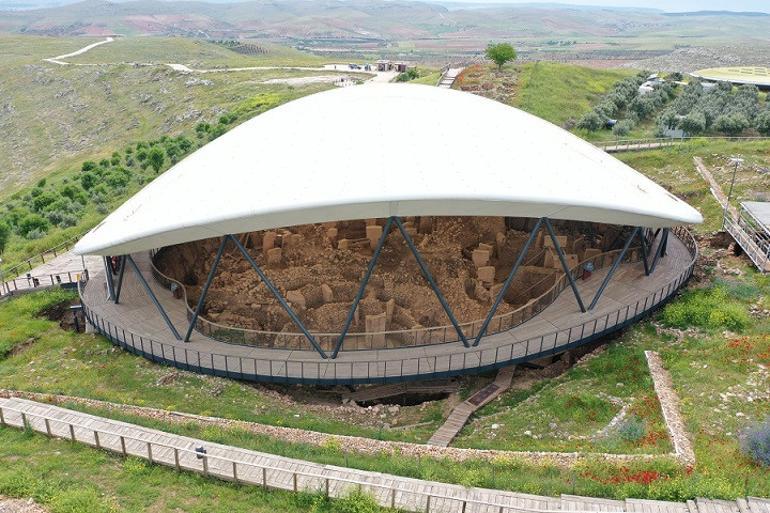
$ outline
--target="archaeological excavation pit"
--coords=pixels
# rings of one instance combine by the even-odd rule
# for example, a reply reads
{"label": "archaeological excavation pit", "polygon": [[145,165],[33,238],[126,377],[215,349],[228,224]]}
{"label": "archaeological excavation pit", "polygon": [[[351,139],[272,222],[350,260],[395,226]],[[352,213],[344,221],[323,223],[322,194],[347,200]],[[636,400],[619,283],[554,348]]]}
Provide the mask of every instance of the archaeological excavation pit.
{"label": "archaeological excavation pit", "polygon": [[[237,237],[277,287],[307,328],[316,333],[338,333],[346,320],[366,270],[381,237],[386,219],[369,219],[307,225],[242,234]],[[482,321],[498,295],[508,274],[537,220],[522,218],[422,216],[405,218],[404,225],[460,325],[469,328]],[[443,328],[452,329],[449,319],[398,230],[391,228],[364,294],[353,315],[343,350],[397,347],[445,342]],[[290,316],[239,252],[232,247],[222,257],[198,319],[198,329],[221,341],[277,347],[302,348],[306,343]],[[551,239],[541,229],[498,307],[496,320],[490,332],[526,321],[552,300],[564,272]],[[157,272],[178,283],[189,309],[195,308],[218,249],[221,239],[206,239],[163,248],[153,257]],[[629,231],[612,226],[564,221],[553,224],[570,268],[579,268],[585,261],[612,263],[600,256],[621,249]],[[638,259],[638,250],[629,253],[629,260]]]}
{"label": "archaeological excavation pit", "polygon": [[622,162],[560,128],[514,108],[474,95],[427,86],[370,84],[311,95],[277,107],[247,121],[186,157],[126,202],[78,242],[75,252],[104,256],[104,270],[83,277],[78,290],[89,325],[121,347],[156,362],[202,373],[253,381],[324,386],[397,383],[452,378],[545,358],[592,342],[641,319],[670,298],[691,276],[698,249],[684,225],[703,221],[698,211]]}

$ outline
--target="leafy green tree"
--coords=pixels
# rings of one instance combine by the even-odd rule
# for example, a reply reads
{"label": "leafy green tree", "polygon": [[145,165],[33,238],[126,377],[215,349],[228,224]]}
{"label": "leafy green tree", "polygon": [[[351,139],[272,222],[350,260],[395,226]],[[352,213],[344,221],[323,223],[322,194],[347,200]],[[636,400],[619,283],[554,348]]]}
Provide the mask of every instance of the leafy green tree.
{"label": "leafy green tree", "polygon": [[765,109],[758,114],[755,120],[756,129],[763,135],[770,135],[770,109]]}
{"label": "leafy green tree", "polygon": [[165,162],[165,155],[162,149],[156,146],[148,152],[147,159],[150,165],[153,169],[157,174]]}
{"label": "leafy green tree", "polygon": [[704,113],[695,111],[688,114],[679,121],[679,128],[691,135],[700,133],[704,131],[706,127],[706,119]]}
{"label": "leafy green tree", "polygon": [[576,127],[592,131],[596,131],[600,129],[604,124],[604,120],[599,114],[594,111],[590,111],[583,116],[578,123]]}
{"label": "leafy green tree", "polygon": [[0,221],[0,253],[1,255],[4,251],[11,232],[10,227],[4,221]]}
{"label": "leafy green tree", "polygon": [[614,135],[621,137],[627,136],[634,127],[635,125],[633,121],[629,119],[625,119],[627,120],[622,120],[617,122],[613,127],[612,131]]}
{"label": "leafy green tree", "polygon": [[80,179],[82,188],[87,191],[91,189],[96,184],[97,180],[96,175],[90,172],[85,173],[81,174]]}
{"label": "leafy green tree", "polygon": [[734,113],[727,115],[722,115],[717,118],[714,123],[714,129],[731,136],[735,136],[741,133],[744,129],[748,127],[749,123],[746,117],[740,113]]}
{"label": "leafy green tree", "polygon": [[19,221],[18,230],[19,234],[25,238],[29,238],[30,234],[37,232],[38,233],[47,231],[49,224],[47,220],[38,214],[29,213]]}
{"label": "leafy green tree", "polygon": [[511,44],[507,43],[490,43],[487,48],[485,53],[487,58],[495,63],[498,67],[501,70],[503,65],[516,59],[517,55],[515,50]]}

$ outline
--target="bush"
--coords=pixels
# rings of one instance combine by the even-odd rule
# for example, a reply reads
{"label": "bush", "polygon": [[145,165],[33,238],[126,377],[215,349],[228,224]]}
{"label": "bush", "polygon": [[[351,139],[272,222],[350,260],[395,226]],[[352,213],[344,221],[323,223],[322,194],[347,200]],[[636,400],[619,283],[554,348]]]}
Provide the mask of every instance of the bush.
{"label": "bush", "polygon": [[670,304],[664,309],[662,319],[664,324],[675,328],[686,329],[692,326],[709,329],[728,329],[734,331],[741,331],[749,325],[750,319],[743,305],[729,297],[727,290],[721,286],[715,286],[708,289],[702,289],[686,293],[680,300]]}
{"label": "bush", "polygon": [[763,466],[770,467],[770,416],[765,421],[754,426],[746,429],[740,434],[740,445],[743,453],[754,461]]}
{"label": "bush", "polygon": [[380,507],[372,496],[361,492],[356,491],[337,501],[335,511],[339,513],[377,513],[380,511]]}
{"label": "bush", "polygon": [[766,135],[770,135],[770,109],[765,109],[756,116],[755,122],[756,128],[761,134]]}
{"label": "bush", "polygon": [[583,116],[578,123],[576,127],[591,131],[596,131],[603,127],[605,123],[601,116],[594,111],[590,111]]}
{"label": "bush", "polygon": [[631,416],[625,420],[618,426],[617,431],[618,436],[623,440],[629,442],[636,442],[646,436],[647,430],[645,422],[641,419],[635,416]]}
{"label": "bush", "polygon": [[48,230],[49,224],[47,220],[38,214],[29,213],[19,221],[18,228],[18,233],[23,237],[30,239],[39,238],[39,234],[43,234]]}
{"label": "bush", "polygon": [[691,112],[679,121],[679,128],[688,134],[692,135],[702,133],[706,128],[706,118],[704,113],[700,112]]}
{"label": "bush", "polygon": [[10,236],[10,227],[4,222],[0,220],[0,255],[4,252],[8,239]]}
{"label": "bush", "polygon": [[613,127],[612,131],[614,135],[622,137],[627,136],[630,132],[635,126],[634,122],[630,119],[626,119],[617,122]]}

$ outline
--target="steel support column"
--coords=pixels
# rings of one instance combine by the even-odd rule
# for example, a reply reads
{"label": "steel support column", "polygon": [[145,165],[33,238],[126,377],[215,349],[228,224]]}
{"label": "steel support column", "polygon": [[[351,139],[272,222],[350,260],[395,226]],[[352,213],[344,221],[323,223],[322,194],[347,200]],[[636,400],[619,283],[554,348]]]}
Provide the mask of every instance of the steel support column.
{"label": "steel support column", "polygon": [[117,287],[116,287],[114,300],[115,304],[118,304],[122,288],[124,276],[126,259],[124,255],[120,257],[120,263],[118,279]]}
{"label": "steel support column", "polygon": [[178,332],[165,311],[137,266],[131,255],[125,255],[125,259],[135,273],[137,278],[166,323],[169,329],[177,340],[182,340],[182,338]]}
{"label": "steel support column", "polygon": [[482,325],[474,341],[473,346],[478,346],[482,337],[484,336],[495,313],[503,299],[505,294],[509,288],[518,269],[523,262],[530,246],[535,239],[542,226],[543,220],[541,217],[532,230],[529,237],[518,256],[496,299]]}
{"label": "steel support column", "polygon": [[627,240],[621,252],[615,260],[594,297],[588,308],[589,311],[595,307],[610,280],[625,256],[632,242],[636,237],[640,230],[639,227],[635,227],[631,235]]}
{"label": "steel support column", "polygon": [[647,242],[645,233],[646,229],[644,230],[639,230],[638,233],[641,245],[641,257],[643,264],[646,277],[650,275],[650,270],[648,261],[647,246]]}
{"label": "steel support column", "polygon": [[189,326],[184,338],[184,342],[189,342],[190,337],[205,302],[205,299],[216,272],[227,242],[228,237],[224,236],[221,242],[215,258],[203,288],[194,312]]}
{"label": "steel support column", "polygon": [[660,237],[660,241],[656,249],[652,264],[651,263],[650,273],[653,273],[657,265],[660,258],[663,254],[663,252],[668,234],[668,229],[664,229]]}
{"label": "steel support column", "polygon": [[312,335],[307,329],[292,308],[274,285],[265,274],[238,239],[230,235],[225,236],[234,242],[241,253],[273,295],[279,302],[294,323],[303,333],[312,346],[324,360],[328,357]]}
{"label": "steel support column", "polygon": [[578,290],[574,279],[566,261],[565,255],[559,243],[556,235],[548,218],[543,218],[545,226],[556,250],[563,269],[574,294],[581,312],[585,313],[586,309]]}
{"label": "steel support column", "polygon": [[351,308],[347,316],[343,329],[331,355],[332,360],[336,358],[343,344],[346,335],[354,318],[357,307],[364,295],[366,287],[370,279],[385,243],[388,235],[391,229],[394,218],[392,216],[387,219],[381,235],[372,257],[369,263],[365,274]]}
{"label": "steel support column", "polygon": [[394,221],[405,240],[408,246],[413,254],[424,277],[428,282],[450,320],[462,342],[466,348],[470,347],[469,343],[446,300],[434,280],[427,266],[406,230],[398,217],[394,217]]}
{"label": "steel support column", "polygon": [[108,291],[108,293],[110,300],[114,300],[115,296],[114,285],[112,274],[112,270],[111,265],[109,260],[110,256],[104,256],[103,259],[104,264],[106,273],[106,280]]}

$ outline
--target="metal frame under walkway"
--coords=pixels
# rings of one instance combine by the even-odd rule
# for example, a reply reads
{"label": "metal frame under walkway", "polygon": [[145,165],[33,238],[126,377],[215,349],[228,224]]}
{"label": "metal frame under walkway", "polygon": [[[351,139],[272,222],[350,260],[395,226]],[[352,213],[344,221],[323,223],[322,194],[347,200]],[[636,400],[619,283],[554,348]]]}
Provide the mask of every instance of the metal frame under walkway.
{"label": "metal frame under walkway", "polygon": [[[136,271],[126,270],[119,305],[111,300],[104,274],[95,273],[88,282],[81,283],[79,288],[86,317],[96,330],[126,350],[157,362],[200,373],[254,381],[315,384],[348,384],[381,383],[441,378],[486,371],[541,358],[593,341],[639,320],[668,300],[691,275],[697,254],[695,241],[686,229],[676,228],[668,240],[665,257],[661,258],[655,272],[648,276],[642,263],[624,263],[618,267],[612,280],[607,284],[605,279],[610,269],[602,269],[589,279],[575,284],[580,295],[587,298],[594,297],[601,286],[606,288],[594,308],[584,312],[576,303],[572,291],[565,290],[537,316],[510,330],[485,336],[478,346],[463,347],[456,342],[414,347],[339,352],[337,359],[320,359],[316,351],[265,348],[227,344],[206,337],[194,331],[188,344],[174,337],[148,296],[145,285],[149,285],[177,332],[184,333],[189,323],[186,307],[167,290],[153,280],[149,255],[134,255]],[[139,281],[134,274],[137,270],[145,278]]]}

